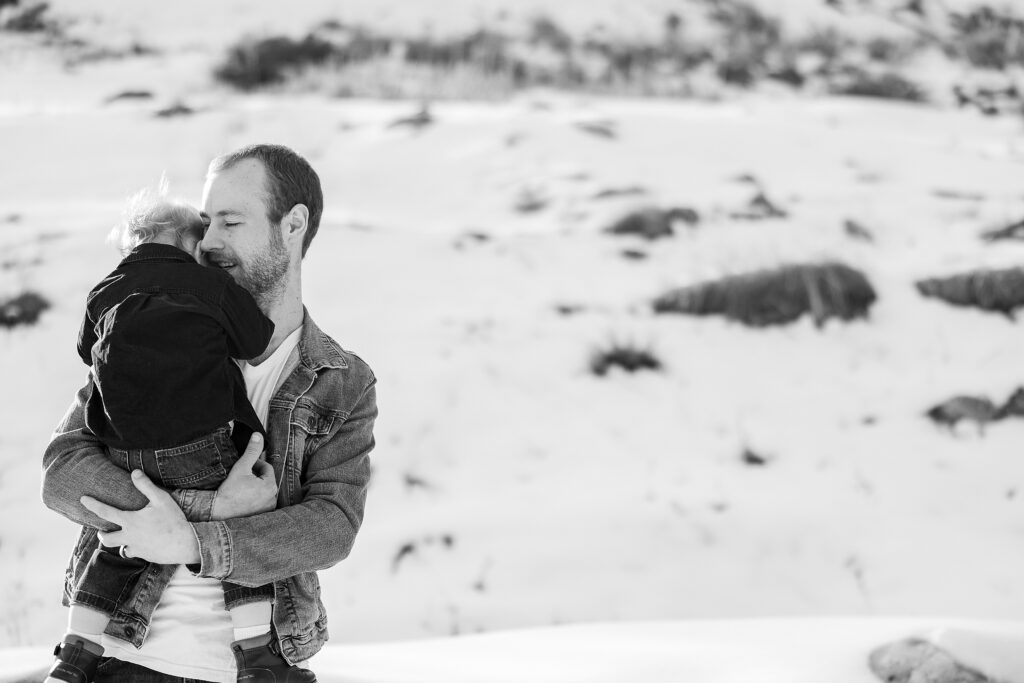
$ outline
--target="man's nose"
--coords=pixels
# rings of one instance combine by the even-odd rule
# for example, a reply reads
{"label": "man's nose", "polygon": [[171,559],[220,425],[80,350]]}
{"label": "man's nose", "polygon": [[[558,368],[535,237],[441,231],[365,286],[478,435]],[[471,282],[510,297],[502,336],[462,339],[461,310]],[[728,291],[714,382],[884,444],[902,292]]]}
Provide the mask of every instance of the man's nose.
{"label": "man's nose", "polygon": [[223,248],[223,242],[219,235],[219,231],[211,225],[206,231],[199,245],[202,252],[206,252],[215,251]]}

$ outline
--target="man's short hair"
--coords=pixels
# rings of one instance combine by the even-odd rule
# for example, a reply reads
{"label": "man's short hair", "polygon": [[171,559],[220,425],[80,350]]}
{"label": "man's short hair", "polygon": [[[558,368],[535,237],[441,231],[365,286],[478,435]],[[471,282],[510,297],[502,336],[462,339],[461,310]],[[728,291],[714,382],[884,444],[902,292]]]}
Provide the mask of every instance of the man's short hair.
{"label": "man's short hair", "polygon": [[262,162],[267,176],[266,198],[267,216],[271,223],[276,225],[297,204],[304,204],[308,210],[308,220],[301,251],[303,258],[318,229],[323,209],[323,195],[319,177],[307,160],[288,147],[270,144],[254,144],[220,156],[211,161],[207,174],[209,176],[231,168],[245,159],[255,159]]}

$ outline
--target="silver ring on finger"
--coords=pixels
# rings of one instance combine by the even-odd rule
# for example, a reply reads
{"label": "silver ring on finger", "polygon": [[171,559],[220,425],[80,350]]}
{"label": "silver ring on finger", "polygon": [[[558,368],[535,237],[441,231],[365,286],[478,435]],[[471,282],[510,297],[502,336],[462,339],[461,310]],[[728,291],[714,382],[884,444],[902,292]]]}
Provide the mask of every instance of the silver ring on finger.
{"label": "silver ring on finger", "polygon": [[119,549],[119,553],[121,557],[127,559],[131,559],[131,557],[128,553],[126,545],[122,545]]}

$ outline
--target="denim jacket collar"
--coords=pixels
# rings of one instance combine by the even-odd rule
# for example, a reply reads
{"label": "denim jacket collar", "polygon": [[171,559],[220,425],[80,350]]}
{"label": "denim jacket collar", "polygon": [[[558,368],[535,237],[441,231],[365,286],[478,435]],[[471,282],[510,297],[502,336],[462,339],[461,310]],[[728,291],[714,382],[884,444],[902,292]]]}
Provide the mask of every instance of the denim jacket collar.
{"label": "denim jacket collar", "polygon": [[177,261],[195,263],[193,257],[184,251],[172,245],[168,245],[159,243],[144,243],[137,246],[121,261],[121,265],[134,262],[158,260],[163,261]]}
{"label": "denim jacket collar", "polygon": [[309,315],[307,309],[303,305],[303,331],[298,346],[299,355],[302,364],[311,370],[315,372],[325,368],[347,368],[348,364],[341,351],[333,340],[320,330]]}

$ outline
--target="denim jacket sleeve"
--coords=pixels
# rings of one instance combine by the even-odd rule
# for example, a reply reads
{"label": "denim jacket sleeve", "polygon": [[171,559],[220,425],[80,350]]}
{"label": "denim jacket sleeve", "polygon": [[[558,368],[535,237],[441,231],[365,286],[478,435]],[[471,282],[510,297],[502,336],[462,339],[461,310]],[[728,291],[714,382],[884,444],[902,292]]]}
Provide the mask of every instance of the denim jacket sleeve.
{"label": "denim jacket sleeve", "polygon": [[[99,518],[81,505],[80,498],[86,495],[124,510],[139,510],[147,504],[147,499],[132,483],[129,473],[115,465],[106,457],[102,444],[84,424],[84,408],[92,388],[91,380],[80,390],[52,436],[43,456],[42,499],[46,506],[70,520],[82,525],[103,530],[117,529],[116,525]],[[174,490],[170,492],[191,522],[209,520],[215,491]]]}
{"label": "denim jacket sleeve", "polygon": [[200,547],[201,562],[197,575],[230,581],[245,586],[255,586],[334,566],[349,554],[362,521],[370,473],[369,454],[375,445],[373,427],[377,414],[375,382],[372,376],[349,415],[337,432],[307,457],[301,482],[301,501],[256,516],[193,524]]}

